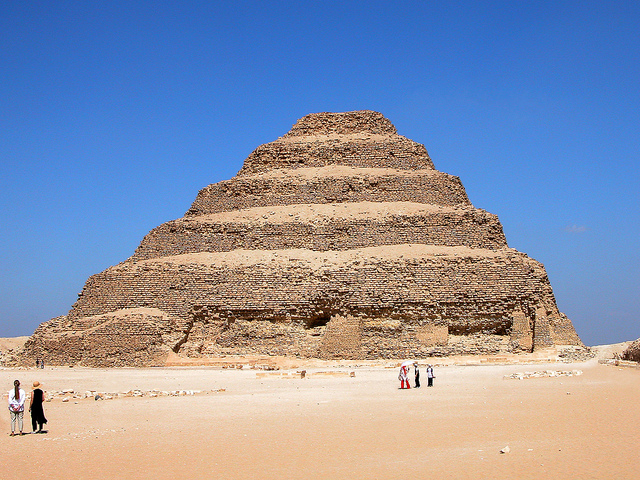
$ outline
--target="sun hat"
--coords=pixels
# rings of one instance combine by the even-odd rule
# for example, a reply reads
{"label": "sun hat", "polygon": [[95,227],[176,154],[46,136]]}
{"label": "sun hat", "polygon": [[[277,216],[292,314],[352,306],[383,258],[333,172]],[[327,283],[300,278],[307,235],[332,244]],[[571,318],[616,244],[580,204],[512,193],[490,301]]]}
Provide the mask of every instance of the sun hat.
{"label": "sun hat", "polygon": [[33,384],[33,389],[36,389],[40,387],[41,385],[39,381],[34,381]]}

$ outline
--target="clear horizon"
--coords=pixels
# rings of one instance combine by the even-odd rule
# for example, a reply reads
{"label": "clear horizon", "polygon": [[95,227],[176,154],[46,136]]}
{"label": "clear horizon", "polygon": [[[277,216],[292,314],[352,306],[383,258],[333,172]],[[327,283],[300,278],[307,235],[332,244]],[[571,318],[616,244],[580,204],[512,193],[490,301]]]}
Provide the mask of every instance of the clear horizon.
{"label": "clear horizon", "polygon": [[282,135],[304,114],[325,111],[377,110],[391,120],[400,134],[426,146],[437,170],[459,176],[473,205],[499,216],[509,245],[544,264],[560,308],[571,320],[587,346],[640,339],[640,229],[639,225],[640,81],[640,2],[534,2],[407,2],[392,6],[384,2],[157,2],[117,0],[104,5],[77,1],[5,2],[0,8],[0,88],[2,182],[0,260],[0,337],[30,335],[40,323],[68,312],[88,277],[127,259],[150,229],[184,215],[202,187],[234,176],[253,149]]}

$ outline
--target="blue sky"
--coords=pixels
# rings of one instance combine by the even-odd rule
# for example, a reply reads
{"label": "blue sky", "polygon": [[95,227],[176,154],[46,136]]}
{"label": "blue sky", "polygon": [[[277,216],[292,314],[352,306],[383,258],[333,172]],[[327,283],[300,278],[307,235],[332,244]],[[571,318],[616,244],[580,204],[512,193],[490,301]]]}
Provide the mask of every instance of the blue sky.
{"label": "blue sky", "polygon": [[5,1],[0,4],[0,228],[0,336],[29,335],[44,320],[67,313],[88,277],[129,257],[150,228],[183,215],[202,187],[234,176],[251,150],[284,134],[298,118],[312,112],[368,109],[380,111],[394,123],[399,133],[425,145],[437,169],[460,177],[473,204],[500,216],[509,244],[545,264],[560,310],[567,314],[588,346],[640,338],[640,229],[638,184],[640,179],[640,2],[564,1],[515,2],[239,1]]}

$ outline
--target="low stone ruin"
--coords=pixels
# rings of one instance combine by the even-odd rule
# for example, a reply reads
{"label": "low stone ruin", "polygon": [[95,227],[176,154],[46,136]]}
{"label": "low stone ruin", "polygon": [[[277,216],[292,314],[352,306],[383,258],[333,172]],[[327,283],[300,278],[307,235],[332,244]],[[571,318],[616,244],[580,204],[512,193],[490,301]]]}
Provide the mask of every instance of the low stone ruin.
{"label": "low stone ruin", "polygon": [[621,355],[621,359],[624,360],[631,361],[640,362],[640,338],[631,343],[624,351]]}
{"label": "low stone ruin", "polygon": [[563,371],[553,370],[544,370],[542,371],[531,371],[514,373],[509,375],[505,375],[503,379],[515,379],[520,380],[532,378],[541,378],[558,377],[579,376],[584,373],[580,370],[567,370]]}

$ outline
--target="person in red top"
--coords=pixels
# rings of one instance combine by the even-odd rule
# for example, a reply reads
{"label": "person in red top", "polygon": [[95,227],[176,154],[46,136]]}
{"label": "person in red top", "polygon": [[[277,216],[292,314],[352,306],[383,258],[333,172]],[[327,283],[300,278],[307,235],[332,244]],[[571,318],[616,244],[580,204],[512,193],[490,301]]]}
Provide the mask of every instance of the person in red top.
{"label": "person in red top", "polygon": [[400,369],[399,379],[401,382],[401,389],[410,389],[409,374],[409,367],[406,365],[402,365]]}

